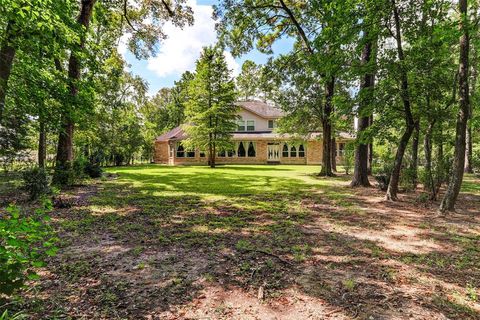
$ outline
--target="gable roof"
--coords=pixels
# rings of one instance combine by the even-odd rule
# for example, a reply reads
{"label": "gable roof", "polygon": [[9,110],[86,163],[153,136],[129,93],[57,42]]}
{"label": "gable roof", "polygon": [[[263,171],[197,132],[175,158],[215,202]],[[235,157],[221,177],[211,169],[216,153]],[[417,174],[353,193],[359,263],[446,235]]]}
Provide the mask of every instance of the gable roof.
{"label": "gable roof", "polygon": [[274,106],[261,101],[243,101],[235,103],[239,106],[251,112],[256,114],[261,117],[269,119],[282,117],[284,115],[283,111],[278,108]]}
{"label": "gable roof", "polygon": [[161,135],[156,138],[156,141],[162,141],[177,140],[181,140],[187,137],[184,131],[180,126],[177,127]]}

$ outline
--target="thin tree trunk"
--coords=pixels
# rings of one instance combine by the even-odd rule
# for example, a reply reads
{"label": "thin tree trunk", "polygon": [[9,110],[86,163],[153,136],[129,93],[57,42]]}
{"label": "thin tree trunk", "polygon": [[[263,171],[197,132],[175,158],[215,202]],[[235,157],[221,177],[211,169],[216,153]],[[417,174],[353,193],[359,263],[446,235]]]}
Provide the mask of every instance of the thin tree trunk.
{"label": "thin tree trunk", "polygon": [[336,155],[337,151],[336,146],[336,140],[334,136],[331,140],[331,160],[332,170],[333,172],[337,172],[336,161]]}
{"label": "thin tree trunk", "polygon": [[39,120],[39,131],[38,152],[38,164],[40,168],[45,168],[46,158],[46,134],[45,121],[42,115],[40,115]]}
{"label": "thin tree trunk", "polygon": [[418,119],[416,123],[415,122],[415,127],[413,135],[412,146],[412,160],[410,168],[412,172],[412,184],[414,191],[417,187],[418,181],[418,158],[420,127],[420,122]]}
{"label": "thin tree trunk", "polygon": [[473,173],[472,158],[473,147],[472,134],[472,128],[469,120],[469,124],[467,125],[466,138],[466,144],[465,161],[465,165],[464,172],[467,173]]}
{"label": "thin tree trunk", "polygon": [[2,42],[0,49],[0,124],[3,118],[3,113],[5,106],[5,102],[8,85],[8,82],[10,75],[16,50],[11,43],[14,37],[12,29],[13,28],[12,24],[11,20],[7,25],[4,39]]}
{"label": "thin tree trunk", "polygon": [[[69,168],[73,159],[73,146],[74,124],[74,120],[71,114],[71,110],[66,110],[62,115],[61,120],[62,118],[58,141],[56,161],[56,170],[64,170]],[[70,92],[73,104],[78,93],[78,88],[76,82],[81,78],[81,67],[78,54],[75,50],[70,54],[68,73]],[[86,29],[88,29],[96,0],[82,0],[80,13],[76,22]],[[82,34],[78,50],[83,49],[86,39],[86,34]]]}
{"label": "thin tree trunk", "polygon": [[[371,98],[374,84],[374,74],[368,71],[362,77],[360,85],[360,98],[358,112],[357,144],[355,150],[355,155],[354,172],[351,184],[352,188],[358,186],[369,187],[370,183],[368,179],[369,170],[369,146],[365,141],[364,132],[369,128],[371,115],[367,109],[371,102]],[[372,59],[372,49],[373,45],[372,41],[367,41],[363,49],[361,59],[361,65],[364,66],[368,65]],[[368,38],[368,33],[365,33],[365,38]]]}
{"label": "thin tree trunk", "polygon": [[[473,112],[473,108],[470,104],[469,111],[469,119],[467,124],[466,141],[466,148],[465,169],[465,173],[473,173],[473,166],[472,162],[473,148],[472,124]],[[476,56],[473,60],[472,73],[471,89],[471,94],[473,97],[476,89],[477,77],[478,76]]]}
{"label": "thin tree trunk", "polygon": [[322,120],[323,140],[322,168],[320,174],[322,176],[334,176],[332,169],[331,152],[331,146],[332,128],[331,124],[332,102],[334,92],[334,88],[335,80],[332,76],[328,81],[325,86],[325,104],[323,110]]}
{"label": "thin tree trunk", "polygon": [[[368,175],[371,175],[372,173],[373,159],[374,148],[373,150],[373,137],[372,139],[368,145],[368,158],[367,171]],[[372,126],[373,124],[373,115],[371,115],[369,119],[369,126]]]}
{"label": "thin tree trunk", "polygon": [[469,81],[468,77],[469,73],[469,33],[467,9],[468,5],[467,0],[459,0],[458,5],[461,16],[460,24],[460,28],[462,32],[460,39],[459,78],[459,112],[457,116],[455,146],[454,157],[452,171],[447,189],[440,205],[439,211],[442,215],[448,211],[453,211],[462,184],[465,164],[466,136],[467,123],[469,118],[470,105],[469,102]]}
{"label": "thin tree trunk", "polygon": [[436,188],[432,170],[432,134],[435,123],[435,118],[429,124],[426,130],[424,141],[425,162],[426,182],[425,188],[430,192],[430,200],[436,200]]}
{"label": "thin tree trunk", "polygon": [[[386,194],[386,199],[393,201],[397,200],[398,187],[403,159],[408,143],[413,132],[415,123],[414,122],[410,103],[408,77],[406,70],[402,68],[401,71],[401,96],[404,107],[404,110],[406,126],[404,133],[401,138],[396,154],[393,168]],[[405,60],[402,44],[400,20],[398,10],[396,6],[395,0],[392,0],[394,18],[395,22],[396,39],[398,59],[401,61]]]}

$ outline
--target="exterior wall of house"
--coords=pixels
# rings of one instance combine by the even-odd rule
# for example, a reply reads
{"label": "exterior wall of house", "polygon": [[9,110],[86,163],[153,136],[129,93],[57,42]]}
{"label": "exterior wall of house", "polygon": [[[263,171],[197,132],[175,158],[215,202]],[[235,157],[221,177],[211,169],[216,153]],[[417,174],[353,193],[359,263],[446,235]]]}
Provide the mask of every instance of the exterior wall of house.
{"label": "exterior wall of house", "polygon": [[254,120],[255,122],[255,131],[269,131],[273,130],[268,128],[268,119],[263,118],[257,115],[256,114],[242,108],[241,109],[238,113],[238,114],[241,118],[241,119],[246,121],[249,120]]}
{"label": "exterior wall of house", "polygon": [[322,141],[320,140],[309,140],[307,144],[307,148],[306,152],[307,156],[307,164],[321,164],[322,160],[322,156],[323,150]]}
{"label": "exterior wall of house", "polygon": [[166,141],[155,141],[154,148],[154,162],[157,163],[163,163],[167,164],[169,159],[169,155],[168,142]]}

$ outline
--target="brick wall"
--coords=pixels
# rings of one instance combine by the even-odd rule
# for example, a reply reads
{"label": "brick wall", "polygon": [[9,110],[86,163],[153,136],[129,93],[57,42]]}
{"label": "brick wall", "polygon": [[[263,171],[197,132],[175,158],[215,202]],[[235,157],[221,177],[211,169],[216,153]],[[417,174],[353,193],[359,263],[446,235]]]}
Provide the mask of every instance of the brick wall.
{"label": "brick wall", "polygon": [[154,162],[157,163],[167,164],[169,159],[168,148],[168,142],[164,141],[155,141],[154,148]]}
{"label": "brick wall", "polygon": [[[156,142],[155,144],[155,154],[154,159],[156,163],[175,165],[201,164],[205,165],[209,162],[207,157],[200,157],[200,153],[197,151],[194,158],[177,158],[174,152],[174,158],[169,159],[169,149],[168,142]],[[314,140],[306,142],[306,156],[302,158],[300,157],[289,158],[280,157],[280,163],[285,164],[320,164],[322,157],[322,142],[319,140]],[[267,143],[269,142],[260,140],[256,142],[256,157],[216,157],[216,163],[221,164],[231,163],[236,164],[267,164]],[[280,148],[280,155],[282,151]]]}
{"label": "brick wall", "polygon": [[309,164],[321,164],[322,160],[322,153],[323,149],[322,142],[321,140],[312,140],[307,142],[307,159],[306,163]]}

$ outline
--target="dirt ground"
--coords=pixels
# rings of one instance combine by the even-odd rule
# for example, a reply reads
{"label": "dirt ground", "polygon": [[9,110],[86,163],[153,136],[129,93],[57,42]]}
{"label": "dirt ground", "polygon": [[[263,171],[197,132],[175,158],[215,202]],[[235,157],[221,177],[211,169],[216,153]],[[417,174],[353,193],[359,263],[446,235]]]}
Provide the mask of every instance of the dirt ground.
{"label": "dirt ground", "polygon": [[[437,203],[426,202],[416,193],[403,193],[398,202],[384,201],[384,193],[374,188],[352,190],[348,186],[348,179],[336,179],[336,191],[349,190],[343,197],[325,196],[324,191],[269,195],[268,200],[276,203],[290,197],[296,205],[283,207],[281,214],[274,214],[268,207],[242,208],[224,200],[200,201],[193,196],[147,199],[148,194],[110,182],[98,181],[77,188],[62,196],[62,207],[53,212],[53,221],[62,241],[60,251],[41,272],[42,280],[34,283],[22,294],[23,299],[15,306],[29,313],[29,319],[480,319],[480,194],[475,192],[461,193],[456,212],[443,217],[436,216]],[[129,196],[128,201],[103,207],[101,199],[115,196],[113,203]],[[472,177],[469,181],[474,185],[480,184],[480,180]]]}

